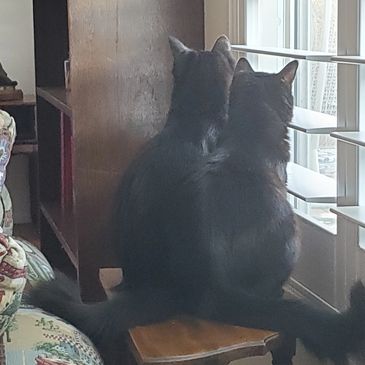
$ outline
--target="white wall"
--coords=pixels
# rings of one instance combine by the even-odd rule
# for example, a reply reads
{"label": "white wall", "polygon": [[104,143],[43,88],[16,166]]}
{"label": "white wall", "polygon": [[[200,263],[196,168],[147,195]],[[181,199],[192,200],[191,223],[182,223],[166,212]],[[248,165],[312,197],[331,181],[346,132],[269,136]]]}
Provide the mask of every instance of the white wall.
{"label": "white wall", "polygon": [[34,50],[32,0],[0,0],[0,61],[10,78],[19,82],[19,86],[25,94],[35,94]]}
{"label": "white wall", "polygon": [[229,0],[205,0],[205,44],[207,49],[210,49],[213,45],[217,37],[223,34],[229,35],[229,10],[228,4]]}

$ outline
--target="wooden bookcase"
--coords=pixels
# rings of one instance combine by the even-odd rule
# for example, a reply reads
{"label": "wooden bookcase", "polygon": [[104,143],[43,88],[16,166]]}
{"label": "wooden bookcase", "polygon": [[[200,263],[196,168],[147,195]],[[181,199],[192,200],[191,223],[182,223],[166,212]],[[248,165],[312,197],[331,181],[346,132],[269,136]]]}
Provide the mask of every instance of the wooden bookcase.
{"label": "wooden bookcase", "polygon": [[[124,0],[100,1],[34,0],[35,55],[36,61],[38,149],[39,153],[40,221],[41,248],[53,265],[77,278],[80,284],[84,298],[92,300],[102,297],[104,293],[99,284],[99,268],[116,266],[111,233],[113,224],[113,207],[117,198],[117,192],[124,171],[143,143],[160,130],[164,123],[170,100],[172,59],[168,44],[168,35],[172,34],[180,38],[192,47],[202,48],[204,44],[204,0]],[[71,65],[71,92],[65,92],[64,73],[64,60],[69,58]]]}
{"label": "wooden bookcase", "polygon": [[72,110],[70,100],[71,94],[65,89],[64,62],[69,56],[69,33],[67,0],[61,0],[52,3],[46,0],[34,0],[33,5],[34,17],[37,111],[37,117],[39,177],[40,238],[42,250],[51,262],[53,266],[77,279],[79,265],[78,254],[73,183],[72,116]]}

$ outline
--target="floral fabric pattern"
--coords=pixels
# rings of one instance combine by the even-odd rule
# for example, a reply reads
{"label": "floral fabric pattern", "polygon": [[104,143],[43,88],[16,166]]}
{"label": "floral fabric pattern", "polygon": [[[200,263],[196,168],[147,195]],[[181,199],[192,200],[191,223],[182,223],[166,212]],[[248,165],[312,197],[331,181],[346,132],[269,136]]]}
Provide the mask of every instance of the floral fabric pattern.
{"label": "floral fabric pattern", "polygon": [[0,365],[102,365],[103,363],[98,353],[88,338],[72,326],[68,324],[56,317],[50,315],[36,308],[22,307],[18,311],[12,324],[0,340]]}
{"label": "floral fabric pattern", "polygon": [[[14,239],[0,234],[0,259],[5,263],[0,265],[0,274],[2,267],[4,275],[8,275],[9,282],[7,287],[4,286],[5,280],[0,281],[0,291],[9,292],[9,299],[4,301],[4,307],[0,317],[0,365],[102,365],[103,361],[91,342],[87,337],[71,325],[56,317],[46,313],[39,309],[23,304],[19,305],[21,300],[25,279],[32,285],[41,280],[48,280],[53,277],[53,272],[48,262],[41,252],[24,239]],[[13,242],[11,247],[16,247],[17,253],[14,258],[5,258],[9,253],[9,241]],[[21,277],[24,281],[21,286],[15,282]],[[20,290],[11,295],[14,291],[14,287],[19,287]],[[22,258],[17,265],[15,258]]]}
{"label": "floral fabric pattern", "polygon": [[0,234],[0,335],[4,332],[6,328],[10,323],[20,304],[22,294],[26,281],[26,258],[24,250],[20,247],[16,241],[10,237]]}
{"label": "floral fabric pattern", "polygon": [[48,281],[54,278],[54,273],[52,268],[47,260],[43,254],[39,250],[26,240],[19,237],[14,237],[15,241],[20,245],[25,252],[27,263],[27,272],[26,276],[27,282],[30,286],[35,286],[37,282],[44,281]]}
{"label": "floral fabric pattern", "polygon": [[13,224],[12,203],[11,198],[7,189],[5,185],[2,188],[0,195],[0,232],[5,234],[6,235],[11,236],[13,232]]}
{"label": "floral fabric pattern", "polygon": [[16,128],[14,119],[6,112],[0,109],[0,193],[5,182],[6,174],[6,167],[10,159],[11,155],[11,151],[15,140],[16,134]]}

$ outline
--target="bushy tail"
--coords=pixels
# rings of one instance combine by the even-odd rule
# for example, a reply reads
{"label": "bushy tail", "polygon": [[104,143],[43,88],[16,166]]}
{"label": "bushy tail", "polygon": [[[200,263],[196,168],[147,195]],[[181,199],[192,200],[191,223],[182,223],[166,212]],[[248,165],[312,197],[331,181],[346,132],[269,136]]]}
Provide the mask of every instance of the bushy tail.
{"label": "bushy tail", "polygon": [[[320,359],[330,359],[338,363],[346,360],[349,355],[363,355],[365,344],[365,287],[359,282],[352,287],[349,309],[342,313],[318,310],[301,301],[295,300],[260,298],[235,289],[207,289],[199,299],[184,296],[184,308],[192,314],[202,318],[219,321],[230,324],[278,331],[290,337],[299,338],[307,349],[314,353]],[[136,291],[121,290],[110,300],[94,304],[83,304],[76,284],[65,277],[58,275],[54,281],[43,283],[31,291],[29,299],[30,303],[58,316],[71,323],[83,332],[100,348],[108,344],[119,343],[122,333],[133,327],[161,321],[176,315],[183,307],[170,292],[161,289],[147,288]]]}
{"label": "bushy tail", "polygon": [[320,310],[298,300],[278,299],[269,299],[253,296],[239,290],[212,290],[210,294],[206,296],[204,305],[197,315],[208,319],[222,321],[230,324],[271,330],[280,332],[290,337],[299,338],[307,349],[321,359],[330,359],[336,362],[345,361],[349,355],[362,356],[365,345],[365,287],[359,282],[353,286],[351,293],[350,308],[342,313]]}
{"label": "bushy tail", "polygon": [[82,303],[79,290],[75,282],[72,281],[62,274],[57,273],[55,279],[47,282],[43,282],[36,287],[32,289],[27,300],[31,304],[58,316],[73,325],[89,337],[96,346],[100,349],[104,349],[109,344],[114,344],[120,342],[123,333],[134,326],[147,324],[164,320],[176,314],[177,309],[177,305],[167,291],[161,289],[147,288],[131,292],[124,290],[115,293],[112,299],[97,303],[91,304]]}

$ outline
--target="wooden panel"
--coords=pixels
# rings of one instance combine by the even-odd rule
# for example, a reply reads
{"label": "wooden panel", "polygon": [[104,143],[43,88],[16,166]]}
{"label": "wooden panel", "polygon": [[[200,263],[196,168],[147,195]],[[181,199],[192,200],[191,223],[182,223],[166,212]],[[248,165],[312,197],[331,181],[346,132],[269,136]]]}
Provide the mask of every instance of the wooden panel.
{"label": "wooden panel", "polygon": [[1,101],[0,102],[0,106],[1,108],[5,106],[22,106],[26,105],[28,106],[32,106],[36,105],[36,99],[35,95],[24,95],[23,99],[19,100]]}
{"label": "wooden panel", "polygon": [[60,143],[61,147],[61,204],[62,208],[69,208],[73,206],[73,202],[74,198],[73,193],[73,152],[72,123],[71,119],[65,114],[61,114],[61,139]]}
{"label": "wooden panel", "polygon": [[83,167],[107,171],[111,170],[118,171],[126,166],[141,143],[159,131],[164,123],[170,99],[172,58],[170,52],[167,38],[169,34],[174,34],[193,47],[203,48],[203,2],[194,0],[184,1],[175,0],[127,1],[110,0],[102,3],[94,8],[85,6],[86,1],[70,2],[70,35],[72,100],[75,120],[76,158],[83,161]]}
{"label": "wooden panel", "polygon": [[105,292],[95,284],[99,282],[99,267],[113,267],[113,251],[110,244],[111,240],[111,216],[106,213],[111,211],[115,198],[113,192],[117,189],[119,174],[103,171],[98,171],[89,169],[75,168],[75,175],[79,177],[77,188],[78,194],[76,203],[77,211],[78,237],[79,280],[85,300],[90,300],[103,297]]}
{"label": "wooden panel", "polygon": [[60,120],[61,116],[59,111],[43,99],[38,97],[37,117],[38,133],[39,182],[40,184],[40,199],[47,202],[52,201],[60,201],[60,147]]}
{"label": "wooden panel", "polygon": [[[203,0],[111,0],[99,2],[95,6],[89,1],[81,0],[69,2],[71,69],[71,100],[74,124],[75,168],[74,174],[76,210],[78,218],[78,230],[80,246],[79,255],[85,249],[85,255],[79,258],[87,265],[96,259],[91,256],[98,252],[97,258],[101,257],[100,242],[105,240],[106,231],[110,231],[110,226],[94,222],[101,217],[104,222],[111,222],[111,205],[108,203],[114,199],[118,183],[126,167],[142,144],[161,129],[164,124],[170,100],[172,59],[168,43],[168,34],[174,34],[193,47],[203,48],[204,30]],[[107,193],[98,193],[106,189]],[[80,261],[80,273],[83,265]]]}

